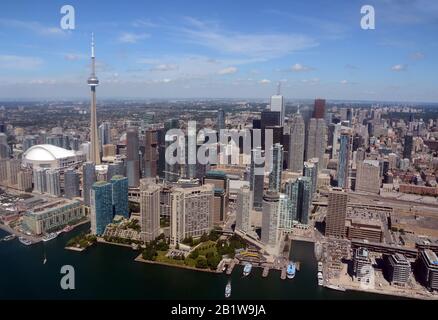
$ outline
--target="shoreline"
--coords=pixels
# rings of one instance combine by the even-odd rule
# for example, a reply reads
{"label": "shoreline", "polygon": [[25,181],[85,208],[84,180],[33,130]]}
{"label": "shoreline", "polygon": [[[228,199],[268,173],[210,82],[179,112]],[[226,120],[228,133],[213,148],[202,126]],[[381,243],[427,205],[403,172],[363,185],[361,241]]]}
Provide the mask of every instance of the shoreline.
{"label": "shoreline", "polygon": [[[351,291],[355,292],[359,292],[375,294],[390,296],[407,298],[421,300],[438,300],[438,296],[433,296],[421,295],[417,293],[413,294],[399,292],[395,291],[396,292],[383,291],[385,290],[369,289],[365,290],[354,286],[348,285],[343,285],[341,286],[333,283],[329,283],[323,285],[324,288],[336,291],[343,292]],[[339,287],[341,287],[346,290],[339,290],[329,286]]]}
{"label": "shoreline", "polygon": [[161,262],[146,260],[142,258],[142,254],[139,254],[134,260],[134,261],[139,262],[150,264],[161,265],[165,266],[178,268],[182,269],[186,269],[196,271],[210,273],[216,274],[220,274],[223,272],[220,272],[213,270],[206,268],[208,269],[201,269],[184,265],[179,265],[163,262]]}

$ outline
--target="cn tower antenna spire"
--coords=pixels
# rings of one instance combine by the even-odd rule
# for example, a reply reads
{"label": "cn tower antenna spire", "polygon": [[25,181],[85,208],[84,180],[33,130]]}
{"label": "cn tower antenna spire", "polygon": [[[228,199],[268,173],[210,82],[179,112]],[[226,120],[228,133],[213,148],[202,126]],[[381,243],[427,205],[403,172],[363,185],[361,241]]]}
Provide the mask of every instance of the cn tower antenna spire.
{"label": "cn tower antenna spire", "polygon": [[89,77],[87,82],[91,90],[91,100],[90,113],[91,117],[90,122],[90,141],[91,145],[90,160],[96,164],[101,164],[100,155],[100,150],[98,143],[97,121],[96,102],[96,88],[99,84],[99,81],[95,73],[95,51],[94,32],[91,35],[91,73]]}

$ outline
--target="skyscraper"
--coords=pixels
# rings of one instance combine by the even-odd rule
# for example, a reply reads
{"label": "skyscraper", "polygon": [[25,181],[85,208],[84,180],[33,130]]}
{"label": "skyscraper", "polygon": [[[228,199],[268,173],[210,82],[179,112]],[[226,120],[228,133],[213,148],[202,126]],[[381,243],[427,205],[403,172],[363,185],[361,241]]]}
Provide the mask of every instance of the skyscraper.
{"label": "skyscraper", "polygon": [[378,194],[380,192],[381,178],[379,164],[378,160],[366,160],[358,163],[357,166],[356,180],[355,191],[363,192],[372,193]]}
{"label": "skyscraper", "polygon": [[326,220],[325,235],[334,237],[341,238],[345,237],[346,233],[345,221],[347,210],[348,196],[347,192],[337,188],[329,192],[328,199],[328,204]]}
{"label": "skyscraper", "polygon": [[129,218],[128,195],[128,179],[120,175],[116,175],[111,178],[112,190],[112,202],[114,211],[114,215],[120,215],[126,217],[124,218]]}
{"label": "skyscraper", "polygon": [[307,161],[312,158],[318,158],[321,163],[323,159],[323,154],[325,153],[326,143],[327,127],[324,119],[318,118],[311,118],[309,122],[307,133],[306,156]]}
{"label": "skyscraper", "polygon": [[413,142],[413,138],[412,134],[406,134],[404,138],[404,139],[403,158],[406,159],[412,160]]}
{"label": "skyscraper", "polygon": [[39,193],[43,193],[47,192],[46,173],[47,169],[43,168],[38,168],[33,170],[33,174],[34,190],[35,191]]}
{"label": "skyscraper", "polygon": [[269,245],[274,245],[277,243],[279,234],[279,194],[275,192],[268,191],[263,197],[263,210],[262,219],[261,240],[264,244]]}
{"label": "skyscraper", "polygon": [[286,182],[285,192],[290,200],[291,211],[292,219],[297,221],[303,224],[308,224],[310,210],[312,202],[312,198],[311,179],[308,177],[300,177],[296,179],[292,179]]}
{"label": "skyscraper", "polygon": [[79,183],[80,179],[79,178],[79,174],[72,169],[70,169],[64,172],[64,193],[65,197],[71,199],[75,197],[79,197],[80,193],[79,188]]}
{"label": "skyscraper", "polygon": [[285,118],[285,113],[284,98],[280,93],[280,84],[279,82],[278,87],[277,94],[272,96],[271,95],[270,103],[270,107],[271,111],[281,112],[280,113],[280,124],[278,125],[282,126],[284,122]]}
{"label": "skyscraper", "polygon": [[342,131],[340,137],[340,146],[338,159],[337,176],[337,186],[344,189],[349,189],[349,182],[348,184],[349,178],[350,159],[351,143],[351,134],[347,131]]}
{"label": "skyscraper", "polygon": [[314,103],[314,107],[313,118],[322,119],[326,118],[325,117],[325,105],[326,101],[323,99],[315,99]]}
{"label": "skyscraper", "polygon": [[159,235],[160,223],[160,187],[157,185],[152,183],[147,179],[140,179],[140,218],[141,232],[143,241],[151,241],[155,239]]}
{"label": "skyscraper", "polygon": [[91,230],[93,234],[97,235],[101,235],[104,233],[106,226],[112,222],[113,218],[112,191],[112,184],[105,181],[99,181],[94,183],[92,187],[90,200],[91,204]]}
{"label": "skyscraper", "polygon": [[82,196],[84,200],[84,204],[87,206],[90,206],[90,195],[92,187],[96,180],[95,164],[92,162],[85,162],[82,169]]}
{"label": "skyscraper", "polygon": [[[313,157],[312,159],[304,163],[304,176],[310,178],[311,182],[311,188],[312,194],[315,194],[317,190],[318,176],[318,163],[317,159]],[[314,162],[310,161],[314,159],[317,161]]]}
{"label": "skyscraper", "polygon": [[46,170],[47,193],[54,196],[59,196],[61,195],[60,182],[60,175],[59,170],[51,169],[53,170]]}
{"label": "skyscraper", "polygon": [[250,214],[253,203],[252,202],[252,192],[248,186],[243,186],[238,190],[237,197],[236,220],[236,229],[237,229],[245,233],[249,232],[251,229],[251,225]]}
{"label": "skyscraper", "polygon": [[155,178],[157,175],[157,169],[158,151],[157,153],[158,137],[157,130],[150,129],[145,132],[145,138],[144,136],[145,141],[144,164],[143,177],[151,177]]}
{"label": "skyscraper", "polygon": [[263,152],[259,146],[251,151],[251,155],[250,178],[250,189],[253,194],[253,208],[259,212],[262,208],[264,187],[264,172],[265,162],[262,160],[264,156],[264,150]]}
{"label": "skyscraper", "polygon": [[214,193],[214,186],[210,184],[207,184],[200,187],[184,188],[174,188],[171,194],[171,198],[170,241],[172,246],[176,246],[183,240],[188,237],[197,238],[210,231],[213,225]]}
{"label": "skyscraper", "polygon": [[100,148],[102,150],[103,150],[103,146],[111,143],[111,137],[110,132],[111,126],[109,122],[103,122],[99,127]]}
{"label": "skyscraper", "polygon": [[224,110],[220,108],[218,111],[217,120],[217,127],[218,131],[224,129],[225,129],[225,115]]}
{"label": "skyscraper", "polygon": [[127,174],[129,187],[138,187],[139,185],[140,172],[139,155],[139,146],[138,131],[137,127],[128,127],[127,130],[127,152],[126,156]]}
{"label": "skyscraper", "polygon": [[305,133],[305,125],[304,120],[299,111],[293,116],[292,120],[290,134],[289,157],[289,170],[296,172],[302,172],[303,168],[304,155]]}
{"label": "skyscraper", "polygon": [[275,192],[280,192],[281,186],[281,179],[283,163],[283,148],[281,144],[277,143],[272,146],[270,151],[271,153],[270,169],[269,176],[269,190]]}
{"label": "skyscraper", "polygon": [[91,74],[87,82],[91,89],[91,108],[90,112],[91,116],[90,130],[91,152],[91,156],[90,160],[96,164],[100,164],[101,161],[98,140],[97,122],[96,101],[96,88],[99,84],[99,81],[95,73],[95,51],[94,36],[92,33],[91,50]]}

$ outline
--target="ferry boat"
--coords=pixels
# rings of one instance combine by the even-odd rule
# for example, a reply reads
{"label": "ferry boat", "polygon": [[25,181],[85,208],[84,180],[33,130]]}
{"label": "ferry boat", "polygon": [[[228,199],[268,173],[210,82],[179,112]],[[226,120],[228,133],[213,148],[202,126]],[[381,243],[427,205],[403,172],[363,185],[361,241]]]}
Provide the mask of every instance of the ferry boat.
{"label": "ferry boat", "polygon": [[252,268],[252,264],[251,263],[247,263],[244,268],[243,273],[244,276],[248,276],[251,272]]}
{"label": "ferry boat", "polygon": [[16,235],[12,234],[8,235],[3,238],[3,241],[8,241],[12,240],[16,238]]}
{"label": "ferry boat", "polygon": [[45,242],[49,241],[56,238],[59,235],[55,232],[47,234],[46,235],[42,237],[42,240]]}
{"label": "ferry boat", "polygon": [[318,272],[317,276],[318,280],[318,285],[321,286],[323,285],[323,276],[322,272]]}
{"label": "ferry boat", "polygon": [[323,266],[322,262],[318,262],[318,272],[322,272],[323,270]]}
{"label": "ferry boat", "polygon": [[27,246],[28,246],[32,244],[32,241],[23,237],[19,237],[19,241],[23,244]]}
{"label": "ferry boat", "polygon": [[231,282],[229,281],[226,286],[225,289],[225,298],[229,298],[231,295]]}
{"label": "ferry boat", "polygon": [[295,263],[291,262],[290,262],[287,267],[286,274],[288,279],[293,279],[295,277],[296,271],[296,267]]}

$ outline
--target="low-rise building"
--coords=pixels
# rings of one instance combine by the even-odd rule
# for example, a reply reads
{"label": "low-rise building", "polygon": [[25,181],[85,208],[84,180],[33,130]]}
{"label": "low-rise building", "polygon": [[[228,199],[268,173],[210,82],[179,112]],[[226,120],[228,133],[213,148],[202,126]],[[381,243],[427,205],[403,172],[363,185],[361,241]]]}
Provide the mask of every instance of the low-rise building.
{"label": "low-rise building", "polygon": [[55,230],[60,229],[71,223],[84,217],[84,213],[83,204],[78,200],[61,199],[63,200],[46,203],[26,212],[24,215],[23,221],[24,227],[34,234],[39,235]]}

